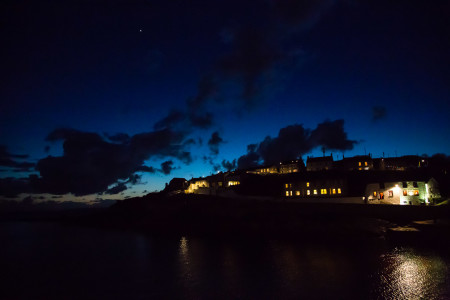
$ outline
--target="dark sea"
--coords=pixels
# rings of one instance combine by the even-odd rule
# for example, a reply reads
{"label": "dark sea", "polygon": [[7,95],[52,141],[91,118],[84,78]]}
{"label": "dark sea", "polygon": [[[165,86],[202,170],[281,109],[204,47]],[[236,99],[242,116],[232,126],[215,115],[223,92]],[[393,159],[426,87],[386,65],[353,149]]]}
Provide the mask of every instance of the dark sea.
{"label": "dark sea", "polygon": [[152,236],[126,231],[117,231],[39,222],[2,222],[0,226],[0,299],[450,299],[450,253],[446,250],[425,245],[394,245],[383,239],[344,241],[303,241],[301,236],[285,240],[254,238],[191,238],[187,236],[171,237]]}

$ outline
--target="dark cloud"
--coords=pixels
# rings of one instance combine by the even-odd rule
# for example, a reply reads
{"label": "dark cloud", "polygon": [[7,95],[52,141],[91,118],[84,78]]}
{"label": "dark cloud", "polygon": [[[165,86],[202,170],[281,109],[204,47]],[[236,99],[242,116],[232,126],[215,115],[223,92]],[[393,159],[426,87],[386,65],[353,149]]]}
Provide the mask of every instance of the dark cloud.
{"label": "dark cloud", "polygon": [[372,108],[372,121],[375,122],[386,118],[387,113],[387,109],[385,107],[381,106],[375,106],[373,107]]}
{"label": "dark cloud", "polygon": [[206,76],[203,76],[200,80],[198,84],[197,95],[192,98],[187,100],[188,107],[201,108],[203,107],[205,103],[212,99],[217,95],[219,91],[219,87],[216,78],[210,74]]}
{"label": "dark cloud", "polygon": [[0,145],[0,166],[5,167],[11,168],[17,171],[27,171],[31,168],[35,166],[35,164],[34,163],[17,161],[17,159],[24,159],[28,158],[28,155],[24,155],[12,154],[7,151],[7,147],[4,145]]}
{"label": "dark cloud", "polygon": [[175,169],[173,166],[173,161],[169,160],[171,161],[166,161],[161,164],[161,170],[163,174],[168,175],[172,172],[171,171]]}
{"label": "dark cloud", "polygon": [[288,26],[298,30],[305,29],[313,25],[320,19],[321,15],[329,9],[336,1],[334,0],[317,0],[313,1],[307,0],[272,0],[271,3],[273,5],[273,9],[279,21],[287,25]]}
{"label": "dark cloud", "polygon": [[256,144],[251,144],[247,146],[247,154],[244,155],[239,158],[237,162],[239,170],[240,169],[244,169],[251,168],[257,166],[261,164],[261,156],[256,151],[258,145]]}
{"label": "dark cloud", "polygon": [[339,150],[343,151],[352,149],[357,142],[349,139],[343,127],[344,123],[343,119],[342,120],[328,121],[318,124],[317,128],[313,130],[307,129],[300,125],[296,124],[280,129],[278,136],[273,138],[268,136],[261,142],[257,144],[252,144],[248,146],[247,153],[239,158],[237,163],[239,169],[251,168],[263,164],[271,164],[286,160],[297,158],[317,147],[321,147],[325,149],[334,150]]}
{"label": "dark cloud", "polygon": [[32,191],[32,188],[30,184],[29,178],[18,178],[9,177],[5,178],[0,178],[0,195],[11,198],[14,198],[21,193],[28,193]]}
{"label": "dark cloud", "polygon": [[105,135],[109,141],[116,143],[126,143],[130,140],[130,136],[128,134],[124,133],[119,133],[112,135],[106,134],[105,132]]}
{"label": "dark cloud", "polygon": [[46,192],[56,194],[72,193],[76,195],[83,195],[107,191],[108,187],[114,184],[122,186],[119,181],[123,180],[122,184],[135,184],[137,179],[134,172],[155,172],[154,168],[146,166],[142,163],[152,157],[157,158],[173,157],[185,163],[190,163],[192,159],[190,152],[186,151],[184,143],[185,136],[182,132],[166,129],[137,134],[131,137],[126,141],[112,143],[96,133],[84,132],[72,129],[57,129],[49,134],[46,140],[51,141],[63,140],[63,146],[64,152],[63,156],[55,157],[50,156],[39,161],[36,168],[40,173],[40,177],[33,180],[33,186],[36,192]]}
{"label": "dark cloud", "polygon": [[212,154],[216,156],[219,152],[219,146],[224,143],[224,141],[220,136],[218,131],[216,131],[212,133],[211,137],[208,142],[208,145]]}
{"label": "dark cloud", "polygon": [[173,110],[168,113],[168,115],[154,124],[154,128],[155,130],[159,130],[165,128],[172,128],[176,125],[185,121],[186,119],[186,113],[182,112],[178,110]]}
{"label": "dark cloud", "polygon": [[111,195],[120,193],[126,190],[127,190],[127,188],[126,184],[122,183],[119,183],[117,184],[111,188],[106,190],[105,193],[106,194]]}
{"label": "dark cloud", "polygon": [[[334,1],[330,0],[309,1],[305,0],[271,0],[259,2],[255,4],[241,4],[233,18],[231,25],[222,30],[222,40],[225,44],[223,54],[215,59],[208,70],[199,79],[195,96],[187,97],[184,108],[171,111],[162,119],[155,124],[155,129],[170,128],[210,128],[214,123],[214,115],[217,111],[218,105],[239,113],[244,109],[247,111],[259,105],[264,97],[276,85],[285,81],[285,75],[298,66],[298,62],[305,56],[305,52],[300,50],[297,39],[298,32],[309,28],[319,20],[321,15],[331,7]],[[251,18],[246,14],[240,14],[248,8],[252,11]]]}
{"label": "dark cloud", "polygon": [[142,172],[155,173],[156,171],[156,169],[152,167],[143,165],[141,166],[140,166],[136,168],[136,172]]}
{"label": "dark cloud", "polygon": [[231,171],[235,169],[236,169],[237,165],[237,162],[235,158],[233,161],[224,160],[221,162],[221,166],[227,171]]}
{"label": "dark cloud", "polygon": [[126,182],[127,183],[133,185],[139,184],[141,183],[142,175],[136,174],[132,174],[128,179]]}
{"label": "dark cloud", "polygon": [[312,147],[316,147],[320,146],[326,149],[331,150],[351,150],[357,142],[353,140],[349,140],[346,133],[344,129],[344,120],[337,120],[333,121],[326,121],[318,125],[316,129],[311,132],[310,143]]}

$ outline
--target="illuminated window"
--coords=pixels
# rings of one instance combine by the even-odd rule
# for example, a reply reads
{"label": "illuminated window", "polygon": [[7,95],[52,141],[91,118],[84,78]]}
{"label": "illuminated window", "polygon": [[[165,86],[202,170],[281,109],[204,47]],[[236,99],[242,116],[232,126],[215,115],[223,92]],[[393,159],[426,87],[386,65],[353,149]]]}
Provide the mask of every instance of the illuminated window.
{"label": "illuminated window", "polygon": [[392,198],[393,196],[393,192],[391,189],[389,192],[389,198]]}
{"label": "illuminated window", "polygon": [[316,189],[313,190],[314,195],[317,195],[318,194]]}
{"label": "illuminated window", "polygon": [[415,196],[419,196],[419,190],[414,190],[414,194]]}
{"label": "illuminated window", "polygon": [[361,166],[362,164],[360,163],[362,162],[358,162],[358,166],[362,167]]}
{"label": "illuminated window", "polygon": [[292,188],[292,184],[290,182],[289,187]]}
{"label": "illuminated window", "polygon": [[292,191],[290,191],[290,196],[292,196]]}
{"label": "illuminated window", "polygon": [[306,184],[306,187],[309,187],[310,185],[310,183],[308,181]]}
{"label": "illuminated window", "polygon": [[403,190],[403,196],[407,196],[407,190]]}
{"label": "illuminated window", "polygon": [[300,191],[296,191],[296,196],[300,196]]}
{"label": "illuminated window", "polygon": [[286,182],[285,187],[286,188],[290,187],[289,186]]}
{"label": "illuminated window", "polygon": [[286,196],[289,196],[289,191],[286,191]]}
{"label": "illuminated window", "polygon": [[307,190],[307,195],[310,195],[310,190]]}
{"label": "illuminated window", "polygon": [[377,196],[377,192],[375,190],[373,193],[374,198],[375,197]]}
{"label": "illuminated window", "polygon": [[321,189],[321,194],[327,194],[327,189]]}
{"label": "illuminated window", "polygon": [[341,190],[342,189],[338,188],[338,194],[341,194]]}
{"label": "illuminated window", "polygon": [[365,166],[368,166],[368,164],[369,163],[365,162]]}
{"label": "illuminated window", "polygon": [[382,192],[380,192],[379,198],[382,199],[384,199],[384,193]]}
{"label": "illuminated window", "polygon": [[336,194],[336,189],[334,187],[332,190],[332,194]]}

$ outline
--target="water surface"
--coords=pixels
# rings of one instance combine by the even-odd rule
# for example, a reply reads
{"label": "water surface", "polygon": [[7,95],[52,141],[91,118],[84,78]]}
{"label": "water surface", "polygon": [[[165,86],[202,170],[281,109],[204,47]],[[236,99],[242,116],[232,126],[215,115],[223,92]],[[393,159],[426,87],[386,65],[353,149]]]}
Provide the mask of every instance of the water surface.
{"label": "water surface", "polygon": [[55,223],[24,223],[0,223],[0,279],[3,286],[0,292],[0,298],[11,299],[160,299],[168,298],[189,299],[426,299],[450,299],[450,260],[445,251],[434,250],[429,247],[395,246],[381,240],[348,242],[343,243],[323,241],[308,242],[299,237],[291,240],[239,239],[174,237],[168,238],[149,236],[132,232],[106,230],[62,225]]}

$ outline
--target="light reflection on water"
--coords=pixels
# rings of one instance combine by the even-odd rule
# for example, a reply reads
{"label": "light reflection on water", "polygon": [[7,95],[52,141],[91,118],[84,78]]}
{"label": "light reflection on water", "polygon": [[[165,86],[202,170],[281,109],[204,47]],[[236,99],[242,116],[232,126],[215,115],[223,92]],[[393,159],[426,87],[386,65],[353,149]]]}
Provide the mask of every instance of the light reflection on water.
{"label": "light reflection on water", "polygon": [[379,298],[386,299],[447,299],[448,293],[448,287],[449,275],[448,262],[446,263],[441,256],[431,253],[420,253],[416,250],[412,248],[395,248],[390,252],[381,256],[380,267],[378,274],[379,280],[375,286],[375,292],[379,294]]}
{"label": "light reflection on water", "polygon": [[189,299],[450,299],[450,259],[448,251],[441,253],[414,247],[389,248],[383,240],[368,244],[359,243],[306,242],[299,238],[289,241],[257,239],[214,239],[183,237],[179,238],[153,237],[134,233],[106,231],[95,229],[34,223],[0,223],[0,266],[0,279],[4,286],[0,290],[0,298],[10,299],[13,294],[15,299],[37,299],[36,294],[45,299],[72,299],[101,298],[130,299],[166,298]]}

